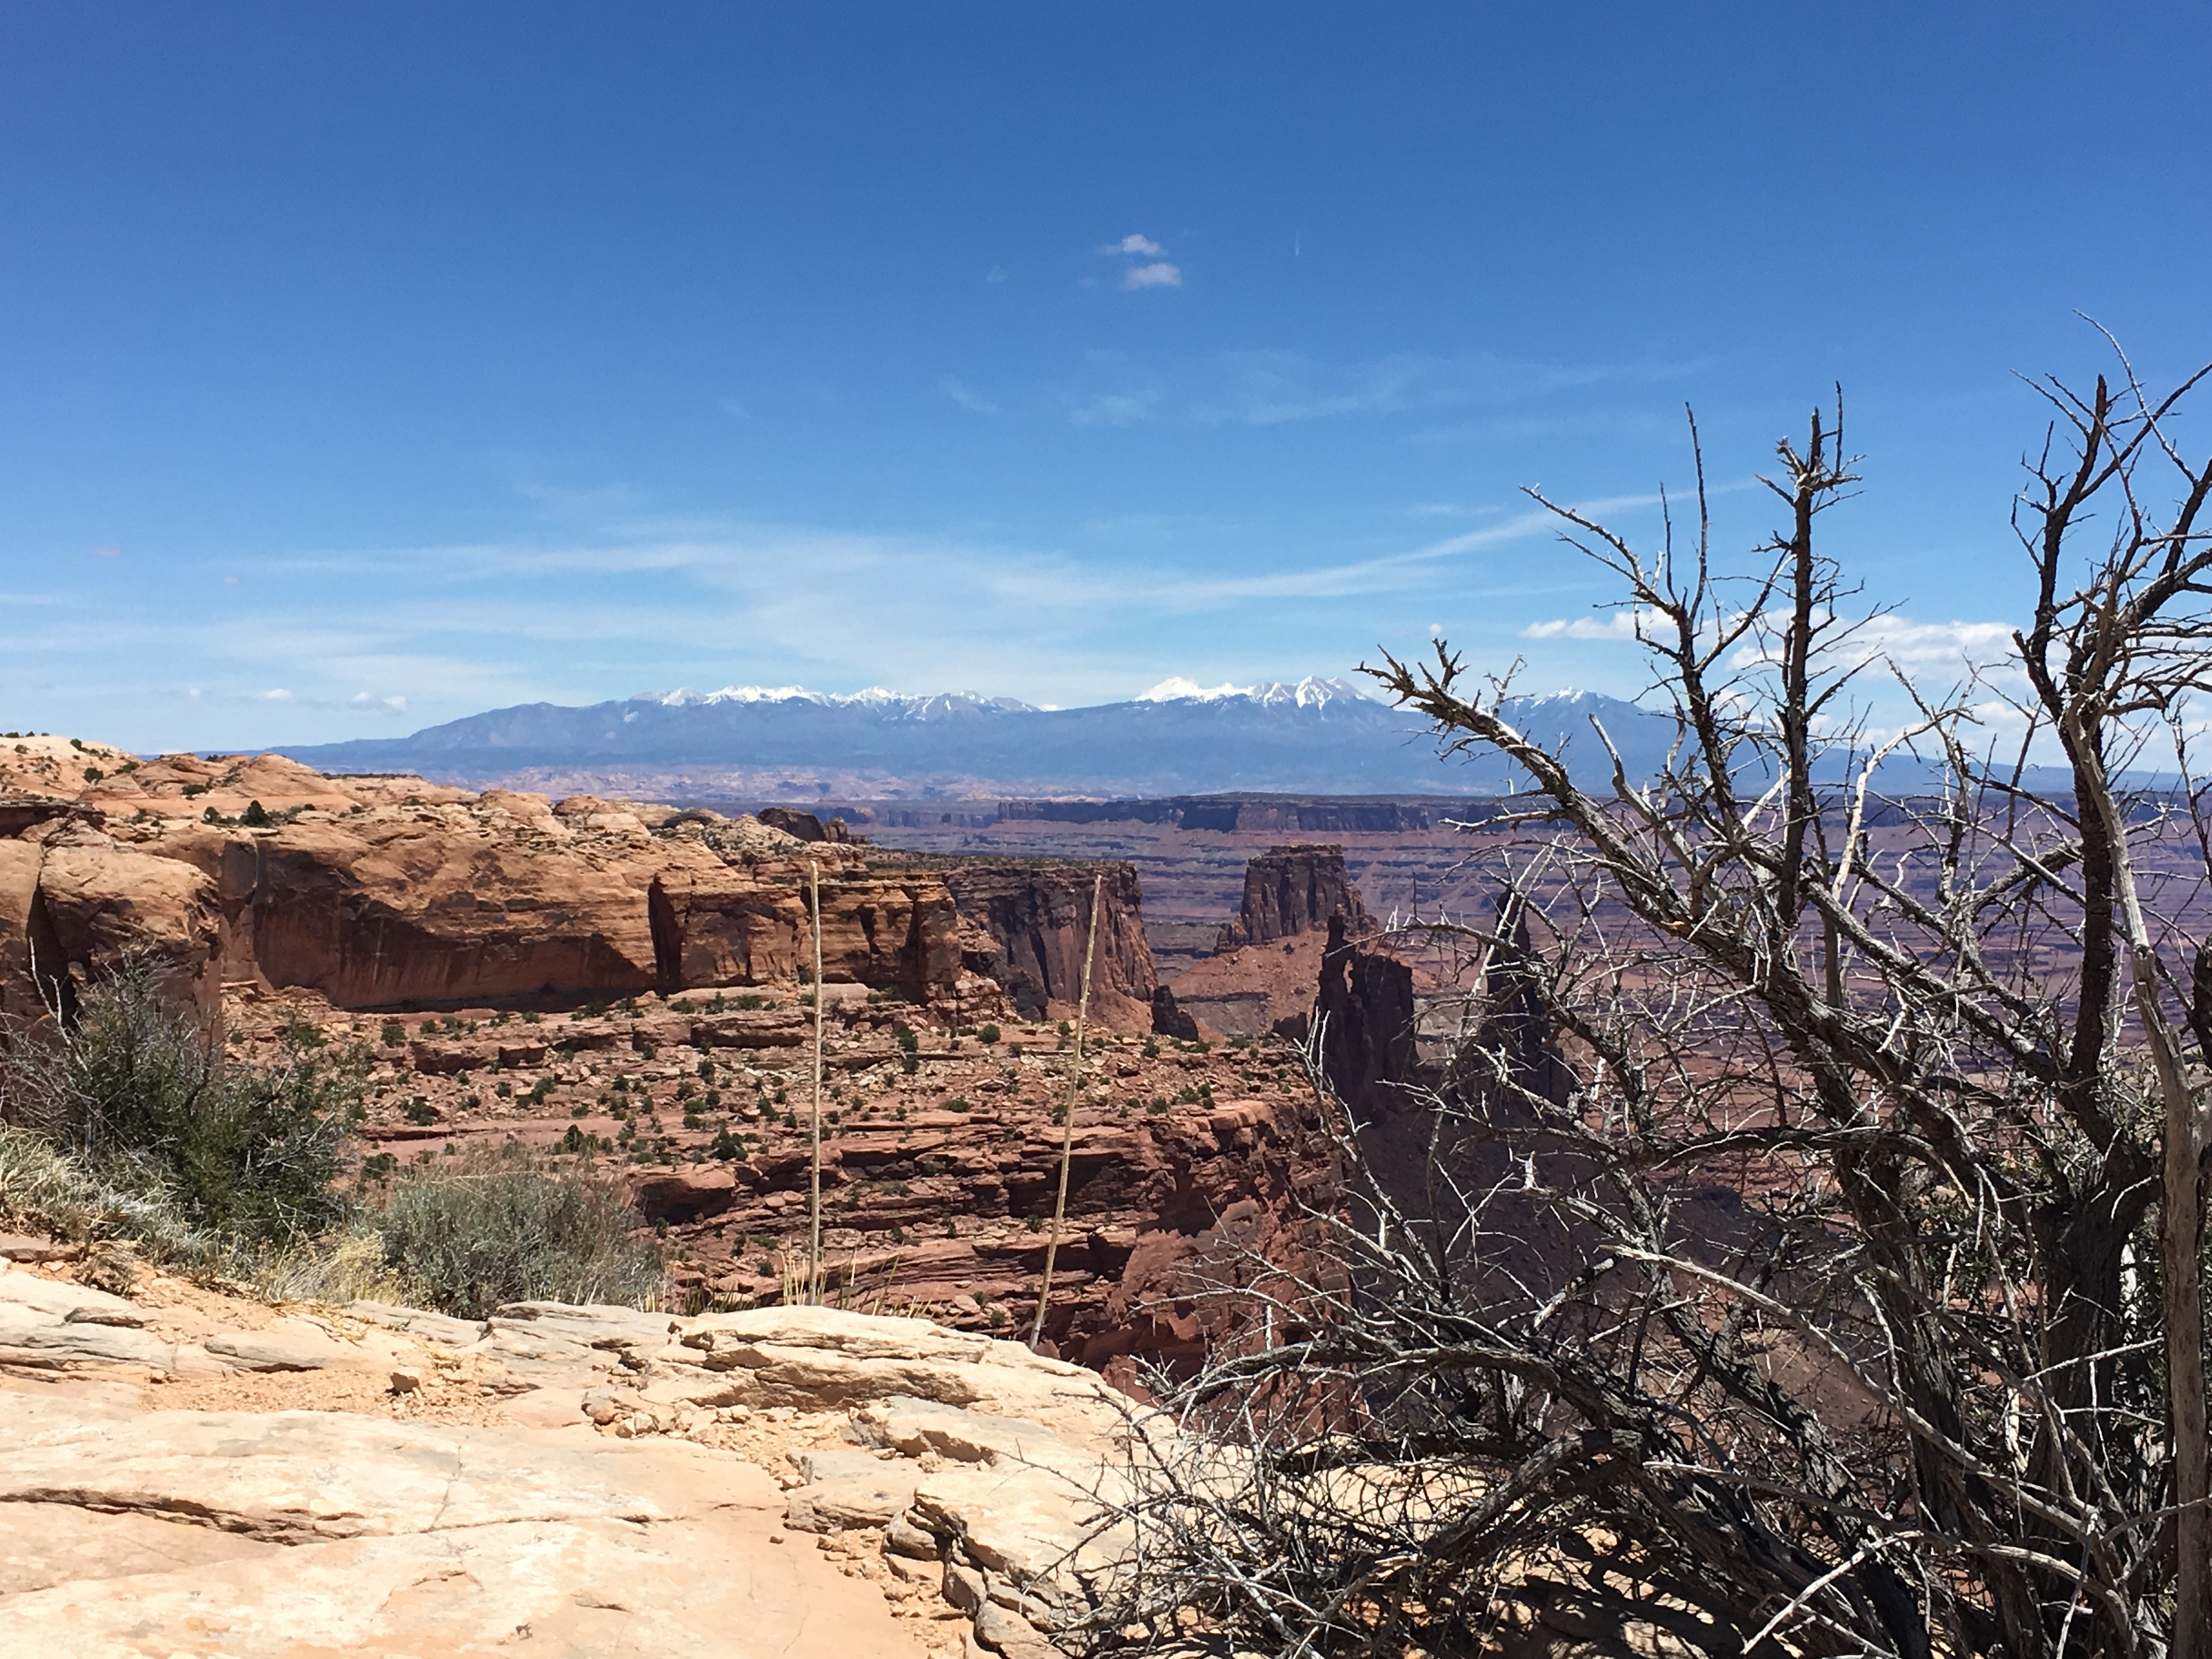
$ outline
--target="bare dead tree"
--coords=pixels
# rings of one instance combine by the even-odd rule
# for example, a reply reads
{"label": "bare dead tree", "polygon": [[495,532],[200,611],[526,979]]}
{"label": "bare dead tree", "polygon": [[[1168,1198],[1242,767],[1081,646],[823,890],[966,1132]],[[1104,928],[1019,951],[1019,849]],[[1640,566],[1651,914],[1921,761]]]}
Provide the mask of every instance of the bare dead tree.
{"label": "bare dead tree", "polygon": [[[2212,467],[2186,459],[2172,433],[2183,392],[2154,398],[2129,374],[2083,396],[2045,382],[2055,419],[2014,514],[2036,591],[2013,655],[1941,693],[1884,661],[1880,623],[1816,544],[1820,518],[1855,482],[1837,410],[1778,451],[1785,526],[1744,578],[1714,568],[1700,459],[1695,526],[1648,549],[1563,505],[1566,537],[1615,576],[1679,737],[1661,776],[1633,778],[1600,727],[1597,776],[1511,725],[1505,676],[1477,683],[1450,651],[1370,672],[1455,749],[1502,752],[1528,774],[1534,804],[1475,838],[1500,894],[1498,921],[1464,932],[1484,955],[1480,1016],[1435,1092],[1358,1116],[1324,1097],[1366,1197],[1326,1221],[1343,1273],[1271,1290],[1275,1346],[1220,1352],[1173,1400],[1194,1435],[1146,1454],[1118,1513],[1141,1547],[1089,1627],[1097,1651],[1460,1654],[1521,1646],[1886,1656],[2100,1654],[2205,1659],[2207,1578],[2202,1275],[2212,958],[2203,940],[2212,840],[2187,741],[2212,658],[2212,540],[2198,527]],[[1910,717],[1874,732],[1862,682],[1891,673]],[[2134,787],[2160,738],[2178,746],[2182,787]],[[1425,1148],[1418,1180],[1376,1157],[1386,1143]]]}

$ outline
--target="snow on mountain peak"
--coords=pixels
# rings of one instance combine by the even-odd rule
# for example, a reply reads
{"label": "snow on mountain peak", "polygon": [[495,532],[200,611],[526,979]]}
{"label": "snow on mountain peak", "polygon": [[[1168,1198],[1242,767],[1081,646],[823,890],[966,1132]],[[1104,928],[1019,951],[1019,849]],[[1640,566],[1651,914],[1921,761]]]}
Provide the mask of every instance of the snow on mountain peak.
{"label": "snow on mountain peak", "polygon": [[1319,708],[1335,701],[1364,697],[1362,690],[1343,678],[1308,676],[1293,684],[1278,682],[1242,686],[1229,684],[1206,688],[1185,677],[1175,676],[1160,682],[1133,699],[1140,702],[1219,702],[1235,698],[1248,699],[1265,708],[1289,704],[1301,708]]}
{"label": "snow on mountain peak", "polygon": [[1217,687],[1206,688],[1185,677],[1174,676],[1162,681],[1136,696],[1133,701],[1145,702],[1192,701],[1217,701],[1229,697],[1249,696],[1255,688],[1237,686],[1225,683]]}
{"label": "snow on mountain peak", "polygon": [[967,710],[1024,711],[1032,707],[1012,698],[989,696],[969,690],[915,696],[878,686],[867,687],[851,694],[821,693],[799,686],[730,685],[705,695],[687,689],[641,693],[631,700],[675,708],[803,702],[823,708],[858,708],[923,718]]}

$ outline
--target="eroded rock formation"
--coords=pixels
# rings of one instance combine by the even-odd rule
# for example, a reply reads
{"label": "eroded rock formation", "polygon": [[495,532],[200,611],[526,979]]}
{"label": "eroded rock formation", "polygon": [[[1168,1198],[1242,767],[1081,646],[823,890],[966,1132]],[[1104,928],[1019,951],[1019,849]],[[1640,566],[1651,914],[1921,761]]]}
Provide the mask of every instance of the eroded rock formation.
{"label": "eroded rock formation", "polygon": [[1248,862],[1240,915],[1223,927],[1215,949],[1219,953],[1328,928],[1332,917],[1341,916],[1356,933],[1370,931],[1373,926],[1346,872],[1340,844],[1304,844],[1277,847]]}
{"label": "eroded rock formation", "polygon": [[923,1658],[954,1644],[1016,1659],[1052,1659],[1046,1634],[1118,1547],[1095,1522],[1117,1494],[1134,1421],[1094,1375],[1003,1342],[908,1320],[810,1307],[679,1318],[619,1308],[517,1303],[478,1322],[368,1301],[302,1316],[156,1279],[139,1303],[0,1262],[0,1427],[12,1454],[0,1477],[0,1649],[11,1653],[224,1655],[240,1659],[546,1651],[606,1659],[749,1659],[798,1652]]}
{"label": "eroded rock formation", "polygon": [[1024,1018],[1042,1018],[1053,1004],[1073,1005],[1079,999],[1091,903],[1092,878],[1103,873],[1098,939],[1092,981],[1094,998],[1126,999],[1148,1006],[1158,980],[1145,933],[1137,871],[1127,863],[1079,865],[1008,860],[942,863],[944,878],[956,906],[991,942],[967,964],[1001,983],[1015,1011]]}
{"label": "eroded rock formation", "polygon": [[1180,1040],[1196,1041],[1200,1036],[1198,1026],[1192,1016],[1180,1007],[1173,990],[1165,984],[1154,989],[1152,1004],[1152,1029],[1154,1034]]}
{"label": "eroded rock formation", "polygon": [[1322,1023],[1322,1054],[1324,1069],[1337,1095],[1358,1109],[1369,1110],[1404,1104],[1403,1086],[1415,1077],[1415,1003],[1413,970],[1407,963],[1380,951],[1362,949],[1350,939],[1342,915],[1331,918],[1313,1018]]}
{"label": "eroded rock formation", "polygon": [[[805,884],[811,866],[821,876],[825,977],[988,1013],[994,990],[981,981],[963,991],[957,916],[942,875],[923,868],[872,868],[861,848],[827,840],[807,845],[758,822],[576,796],[558,802],[499,789],[476,795],[407,779],[334,779],[271,756],[225,763],[182,755],[143,764],[122,762],[70,796],[17,791],[14,834],[0,841],[0,1003],[13,1014],[33,1015],[128,949],[153,954],[207,1006],[224,983],[313,989],[338,1006],[367,1008],[565,1000],[702,986],[794,985],[811,964]],[[6,782],[67,787],[71,781],[41,755]]]}

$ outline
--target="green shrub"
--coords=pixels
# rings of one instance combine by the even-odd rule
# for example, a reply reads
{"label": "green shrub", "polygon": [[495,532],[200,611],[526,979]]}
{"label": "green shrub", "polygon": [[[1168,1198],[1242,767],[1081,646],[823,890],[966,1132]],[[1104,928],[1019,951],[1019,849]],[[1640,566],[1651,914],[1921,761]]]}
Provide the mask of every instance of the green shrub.
{"label": "green shrub", "polygon": [[412,1280],[427,1305],[459,1317],[483,1318],[507,1303],[538,1300],[634,1304],[659,1286],[664,1263],[659,1249],[630,1236],[643,1223],[615,1182],[587,1168],[554,1170],[541,1166],[516,1149],[464,1155],[441,1165],[410,1171],[396,1181],[385,1204],[366,1219],[381,1239],[385,1262]]}
{"label": "green shrub", "polygon": [[975,1034],[980,1041],[986,1045],[995,1044],[1000,1041],[1002,1034],[1000,1027],[994,1024],[986,1024],[978,1029]]}
{"label": "green shrub", "polygon": [[166,1194],[126,1188],[105,1179],[82,1159],[73,1158],[33,1131],[0,1123],[0,1227],[44,1234],[77,1244],[115,1237],[136,1241],[155,1255],[170,1262],[204,1260],[216,1251],[215,1242],[197,1230]]}
{"label": "green shrub", "polygon": [[273,1066],[235,1060],[167,991],[154,963],[132,958],[87,989],[76,1019],[67,1027],[22,1033],[0,1063],[0,1115],[42,1136],[101,1183],[170,1207],[191,1226],[243,1246],[279,1243],[325,1231],[341,1218],[344,1202],[335,1188],[345,1144],[360,1113],[362,1073],[348,1061],[333,1062],[288,1037]]}

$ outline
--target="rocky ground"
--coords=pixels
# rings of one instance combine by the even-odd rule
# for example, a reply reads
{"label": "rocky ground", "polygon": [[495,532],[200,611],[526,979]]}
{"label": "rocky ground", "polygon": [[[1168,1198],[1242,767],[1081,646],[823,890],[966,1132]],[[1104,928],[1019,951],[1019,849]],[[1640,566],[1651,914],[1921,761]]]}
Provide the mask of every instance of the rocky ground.
{"label": "rocky ground", "polygon": [[604,1659],[632,1655],[1050,1655],[1046,1636],[1080,1571],[1100,1571],[1111,1547],[1083,1544],[1132,1430],[1127,1403],[1085,1370],[924,1322],[808,1307],[679,1317],[624,1309],[518,1304],[480,1324],[384,1304],[271,1307],[141,1272],[124,1296],[83,1285],[88,1259],[33,1239],[4,1239],[0,1259],[0,1427],[12,1454],[0,1472],[0,1652],[273,1659],[521,1653]]}
{"label": "rocky ground", "polygon": [[[439,1015],[351,1015],[301,994],[231,996],[228,1038],[240,1056],[264,1060],[303,1036],[367,1069],[367,1176],[509,1141],[552,1157],[621,1170],[675,1258],[671,1294],[683,1306],[743,1307],[781,1298],[805,1269],[814,1016],[797,993],[737,992],[637,996],[557,1015],[471,1008]],[[831,986],[824,1013],[823,1236],[830,1297],[869,1311],[921,1311],[963,1330],[1006,1334],[1028,1331],[1043,1266],[1073,1071],[1073,1037],[1054,1025],[1004,1024],[950,1032],[858,987]],[[1069,1196],[1047,1328],[1050,1349],[1133,1382],[1134,1358],[1174,1358],[1198,1340],[1200,1313],[1185,1299],[1202,1273],[1234,1273],[1239,1254],[1294,1251],[1305,1203],[1325,1203],[1329,1170],[1298,1132],[1312,1098],[1300,1051],[1277,1038],[1214,1045],[1091,1031],[1075,1098]]]}

